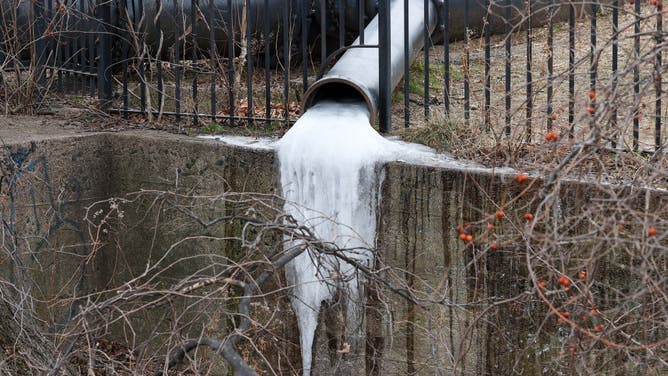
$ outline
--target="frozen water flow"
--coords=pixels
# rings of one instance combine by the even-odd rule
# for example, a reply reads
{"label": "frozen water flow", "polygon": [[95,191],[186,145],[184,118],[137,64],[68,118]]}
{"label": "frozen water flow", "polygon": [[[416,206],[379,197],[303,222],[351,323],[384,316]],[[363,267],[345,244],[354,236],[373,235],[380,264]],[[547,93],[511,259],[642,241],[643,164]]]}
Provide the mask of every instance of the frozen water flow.
{"label": "frozen water flow", "polygon": [[[390,160],[397,150],[396,145],[379,135],[369,124],[369,112],[363,103],[326,101],[318,104],[307,111],[277,144],[283,194],[286,199],[285,210],[301,223],[308,225],[320,240],[333,243],[340,248],[346,249],[345,255],[370,266],[373,260],[372,250],[374,245],[376,230],[376,211],[379,190],[375,169],[378,162]],[[361,281],[353,266],[330,255],[321,255],[309,248],[286,266],[286,279],[293,286],[292,305],[298,319],[304,375],[310,375],[313,341],[321,304],[332,300],[337,292],[342,293],[346,307],[346,340],[354,343],[362,321],[362,298]]]}
{"label": "frozen water flow", "polygon": [[[322,101],[309,109],[279,141],[235,136],[205,136],[233,145],[263,149],[275,149],[280,163],[281,185],[286,202],[285,211],[301,223],[310,227],[321,241],[332,243],[345,251],[345,255],[367,265],[372,266],[376,232],[376,209],[378,204],[380,180],[375,168],[382,163],[393,160],[437,167],[485,169],[469,162],[456,161],[446,155],[435,153],[427,147],[384,138],[369,125],[369,111],[364,103],[341,100]],[[310,375],[312,366],[312,348],[322,302],[331,302],[337,296],[343,295],[346,309],[346,341],[351,345],[351,351],[357,350],[356,340],[361,334],[363,303],[362,282],[354,267],[331,255],[322,255],[312,249],[307,249],[286,266],[286,278],[292,287],[292,305],[298,320],[304,375]],[[286,247],[301,245],[287,239]]]}
{"label": "frozen water flow", "polygon": [[241,136],[219,135],[200,135],[199,138],[206,139],[218,140],[230,145],[237,146],[247,147],[256,149],[267,150],[271,150],[276,140],[272,138],[260,138]]}

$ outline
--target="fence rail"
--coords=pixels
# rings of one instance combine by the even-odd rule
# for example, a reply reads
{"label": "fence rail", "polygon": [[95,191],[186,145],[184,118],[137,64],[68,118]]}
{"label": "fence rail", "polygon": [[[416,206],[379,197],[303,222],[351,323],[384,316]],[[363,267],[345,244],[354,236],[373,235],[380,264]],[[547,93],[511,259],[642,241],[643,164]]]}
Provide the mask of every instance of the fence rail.
{"label": "fence rail", "polygon": [[[187,117],[197,123],[218,122],[233,126],[244,123],[289,124],[299,116],[301,97],[331,59],[330,54],[365,36],[359,31],[380,11],[380,38],[381,76],[388,74],[389,37],[390,13],[385,11],[388,2],[364,0],[311,1],[255,0],[124,0],[112,1],[0,0],[2,27],[0,31],[1,100],[9,102],[12,92],[11,72],[19,67],[32,71],[42,87],[65,93],[97,97],[104,109],[125,114],[142,114],[151,118],[173,116],[177,122]],[[666,115],[663,86],[665,34],[663,27],[663,5],[660,0],[644,2],[597,1],[446,0],[437,7],[443,25],[431,35],[425,31],[425,49],[412,68],[404,64],[405,77],[400,89],[392,94],[387,77],[381,80],[380,130],[389,132],[392,124],[407,127],[427,121],[438,111],[492,135],[530,141],[549,136],[581,138],[593,129],[614,148],[623,147],[635,150],[660,149],[665,141],[661,126]]]}

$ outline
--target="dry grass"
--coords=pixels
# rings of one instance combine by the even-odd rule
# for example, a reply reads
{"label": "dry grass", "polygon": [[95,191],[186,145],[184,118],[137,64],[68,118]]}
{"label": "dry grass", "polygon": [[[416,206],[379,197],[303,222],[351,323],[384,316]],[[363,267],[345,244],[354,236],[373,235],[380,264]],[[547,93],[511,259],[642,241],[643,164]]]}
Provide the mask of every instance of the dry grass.
{"label": "dry grass", "polygon": [[[526,31],[520,30],[511,35],[512,48],[511,101],[511,137],[504,136],[506,110],[504,90],[505,80],[504,35],[491,37],[491,100],[489,129],[484,126],[484,39],[480,37],[471,40],[468,45],[460,41],[450,45],[451,104],[450,115],[444,122],[443,55],[443,46],[435,46],[430,51],[432,63],[430,81],[438,80],[431,88],[432,117],[425,120],[422,107],[414,105],[410,112],[410,130],[400,132],[406,140],[425,143],[439,150],[446,150],[462,158],[473,159],[489,165],[510,165],[527,168],[537,161],[543,161],[545,137],[549,118],[547,98],[549,48],[547,43],[548,27],[544,26],[532,30],[532,103],[533,111],[527,117],[526,49]],[[595,117],[589,113],[590,29],[590,17],[576,19],[575,32],[575,81],[573,138],[569,140],[568,105],[569,98],[568,81],[568,23],[554,23],[553,112],[556,118],[553,122],[554,129],[560,136],[558,149],[569,150],[574,143],[584,142],[590,134],[590,126],[600,127],[606,147],[614,133],[609,121],[612,107],[618,111],[617,145],[632,150],[632,124],[637,110],[640,115],[639,151],[654,150],[655,97],[654,84],[654,59],[658,47],[663,48],[663,43],[658,45],[654,35],[656,18],[660,16],[655,7],[643,3],[641,17],[640,58],[633,56],[634,15],[632,5],[626,4],[619,10],[619,61],[618,88],[616,94],[611,91],[612,9],[603,8],[597,16],[597,48],[598,74],[596,95],[597,111]],[[464,123],[464,83],[467,72],[470,84],[470,125],[452,126],[453,122]],[[633,95],[633,66],[638,66],[640,73],[640,97],[636,102]],[[404,125],[403,108],[394,108],[394,128]],[[410,98],[412,103],[424,103],[423,93],[411,91]],[[422,83],[423,77],[419,75],[408,78]],[[662,124],[666,122],[665,106],[661,116]],[[531,125],[532,135],[527,134],[527,125]],[[409,82],[409,87],[414,87],[417,82]],[[421,62],[424,56],[419,56],[416,61]],[[466,58],[467,49],[469,54],[468,65]],[[665,136],[660,140],[665,143]]]}

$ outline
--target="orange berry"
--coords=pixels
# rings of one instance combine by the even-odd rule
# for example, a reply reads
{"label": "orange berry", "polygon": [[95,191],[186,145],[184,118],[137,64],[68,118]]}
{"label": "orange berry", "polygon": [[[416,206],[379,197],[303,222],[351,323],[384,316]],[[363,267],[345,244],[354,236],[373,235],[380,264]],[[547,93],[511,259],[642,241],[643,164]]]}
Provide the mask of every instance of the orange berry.
{"label": "orange berry", "polygon": [[461,234],[464,232],[463,226],[462,225],[459,225],[456,227],[456,231]]}
{"label": "orange berry", "polygon": [[560,276],[557,281],[560,285],[567,288],[570,286],[571,282],[564,276]]}
{"label": "orange berry", "polygon": [[545,280],[540,280],[542,281],[539,281],[538,286],[541,288],[545,288],[547,286],[547,282],[543,281]]}
{"label": "orange berry", "polygon": [[591,115],[595,114],[595,110],[596,111],[594,107],[592,106],[591,105],[588,109],[588,111]]}
{"label": "orange berry", "polygon": [[568,311],[564,311],[563,313],[562,311],[562,316],[567,319],[570,318],[570,313]]}
{"label": "orange berry", "polygon": [[590,311],[590,314],[593,315],[597,314],[597,310],[594,308],[593,307]]}
{"label": "orange berry", "polygon": [[603,324],[599,324],[594,327],[594,332],[600,332],[602,331],[604,327]]}
{"label": "orange berry", "polygon": [[526,219],[528,221],[532,221],[534,218],[533,214],[529,213],[525,213],[524,215],[524,219]]}
{"label": "orange berry", "polygon": [[635,117],[635,119],[639,121],[643,119],[643,115],[641,114],[637,114]]}
{"label": "orange berry", "polygon": [[586,277],[586,271],[580,271],[579,274],[579,278],[580,280],[584,280]]}
{"label": "orange berry", "polygon": [[497,218],[501,219],[505,217],[505,213],[501,210],[498,210],[496,213]]}
{"label": "orange berry", "polygon": [[569,291],[570,293],[570,287],[565,287],[564,290],[564,292],[568,293]]}
{"label": "orange berry", "polygon": [[491,231],[495,229],[495,227],[492,223],[488,223],[487,225],[487,229],[490,231]]}
{"label": "orange berry", "polygon": [[655,236],[657,232],[657,231],[654,227],[650,227],[648,231],[648,236]]}
{"label": "orange berry", "polygon": [[551,131],[546,134],[546,140],[549,141],[555,141],[555,143],[558,139],[559,138],[556,132],[552,131]]}
{"label": "orange berry", "polygon": [[466,235],[466,241],[470,243],[471,241],[472,243],[473,239],[472,235]]}
{"label": "orange berry", "polygon": [[465,233],[461,233],[459,237],[461,239],[459,240],[466,241],[467,239],[467,235]]}
{"label": "orange berry", "polygon": [[554,113],[551,114],[551,119],[552,121],[556,121],[557,119],[557,115]]}
{"label": "orange berry", "polygon": [[521,184],[522,183],[526,182],[528,179],[528,177],[522,173],[518,173],[515,178],[516,181]]}
{"label": "orange berry", "polygon": [[495,242],[491,244],[490,247],[491,250],[496,251],[498,248],[497,242],[496,244]]}
{"label": "orange berry", "polygon": [[594,100],[596,96],[596,94],[594,90],[592,90],[594,89],[590,90],[588,94],[590,99],[590,100]]}
{"label": "orange berry", "polygon": [[655,2],[655,6],[658,8],[662,8],[662,4],[663,5],[661,0],[656,0]]}

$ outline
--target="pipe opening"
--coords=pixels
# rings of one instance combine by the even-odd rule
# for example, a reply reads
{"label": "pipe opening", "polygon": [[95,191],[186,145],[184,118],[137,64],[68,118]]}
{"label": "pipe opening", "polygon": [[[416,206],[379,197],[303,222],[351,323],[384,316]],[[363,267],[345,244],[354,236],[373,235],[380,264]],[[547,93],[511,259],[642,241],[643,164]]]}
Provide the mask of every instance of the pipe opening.
{"label": "pipe opening", "polygon": [[369,110],[370,123],[374,125],[375,119],[375,107],[366,89],[361,87],[355,83],[341,78],[328,78],[326,77],[316,82],[309,88],[305,94],[302,106],[302,114],[311,107],[320,101],[330,99],[334,99],[338,101],[352,101],[350,102],[360,101],[365,102]]}

